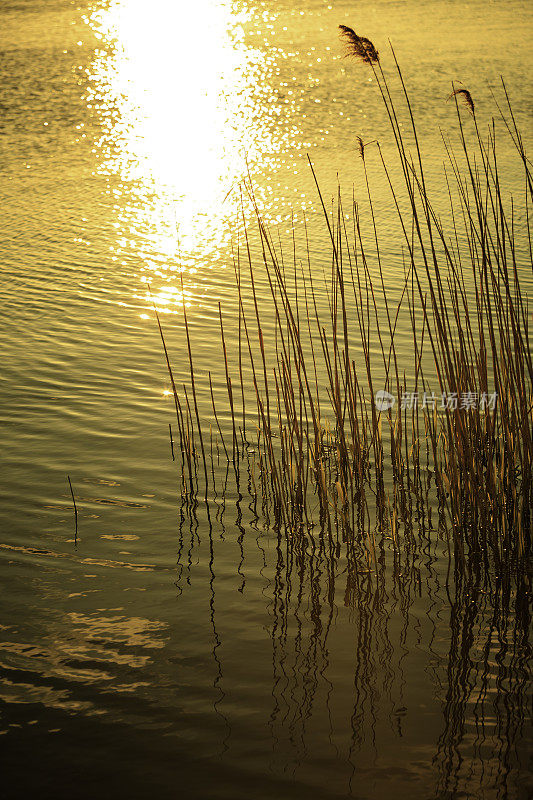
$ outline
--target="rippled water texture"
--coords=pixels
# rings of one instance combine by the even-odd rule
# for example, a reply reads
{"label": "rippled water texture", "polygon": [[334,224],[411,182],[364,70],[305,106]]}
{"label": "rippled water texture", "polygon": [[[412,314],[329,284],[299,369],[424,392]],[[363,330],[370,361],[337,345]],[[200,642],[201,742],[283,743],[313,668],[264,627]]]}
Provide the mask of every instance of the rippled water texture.
{"label": "rippled water texture", "polygon": [[[357,586],[347,585],[341,563],[332,575],[323,551],[292,553],[264,523],[260,512],[235,492],[212,499],[212,513],[181,503],[176,463],[171,461],[167,426],[173,418],[166,367],[148,286],[165,324],[178,380],[189,372],[179,312],[185,298],[198,368],[222,377],[217,304],[235,302],[236,231],[249,223],[250,205],[239,189],[248,177],[270,229],[283,240],[307,213],[313,269],[330,268],[327,236],[306,154],[315,165],[327,203],[338,187],[365,195],[355,136],[380,140],[386,158],[393,152],[388,125],[371,72],[344,58],[337,24],[349,24],[374,41],[390,65],[390,37],[411,91],[429,179],[438,176],[445,156],[440,132],[452,129],[456,108],[446,100],[453,79],[469,87],[485,122],[492,112],[491,90],[504,74],[524,136],[530,138],[533,103],[531,72],[532,15],[530,2],[303,1],[146,0],[1,0],[0,5],[0,260],[2,272],[2,462],[0,558],[2,571],[0,741],[6,755],[2,784],[9,797],[38,797],[357,798],[525,798],[531,785],[528,763],[531,735],[528,687],[527,596],[506,613],[480,585],[447,587],[448,556],[444,541],[429,541],[400,568],[383,550],[376,580],[363,573]],[[376,213],[381,227],[387,287],[394,297],[403,276],[393,211],[375,151],[366,160],[375,173]],[[513,191],[524,194],[512,167],[512,149],[502,141],[499,159]],[[67,475],[71,477],[78,508],[77,535]],[[235,329],[228,311],[228,347],[234,355]],[[406,331],[398,331],[400,353],[412,348]],[[436,200],[446,200],[446,185],[437,182]],[[266,303],[267,287],[258,280],[259,302]]]}

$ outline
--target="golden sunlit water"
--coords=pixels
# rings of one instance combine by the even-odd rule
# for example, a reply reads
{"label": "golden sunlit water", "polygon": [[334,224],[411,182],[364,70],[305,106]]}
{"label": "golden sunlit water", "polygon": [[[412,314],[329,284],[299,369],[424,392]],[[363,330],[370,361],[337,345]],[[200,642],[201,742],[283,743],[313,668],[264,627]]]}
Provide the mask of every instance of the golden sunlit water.
{"label": "golden sunlit water", "polygon": [[[117,2],[88,16],[88,24],[111,49],[100,51],[88,72],[91,89],[87,99],[98,109],[107,131],[97,145],[104,153],[100,170],[137,182],[151,208],[143,207],[143,223],[151,228],[153,248],[172,257],[175,253],[177,236],[184,252],[206,250],[206,258],[221,245],[227,232],[228,207],[222,203],[246,172],[246,159],[253,162],[259,153],[267,155],[275,146],[261,125],[256,105],[249,100],[249,87],[263,82],[273,56],[265,61],[259,50],[243,45],[243,27],[250,14],[233,12],[231,3],[209,2],[204,1],[187,8],[159,1],[152,4],[149,19],[143,2]],[[167,237],[156,236],[164,215],[170,212],[174,217],[167,220],[170,231]],[[150,195],[158,197],[150,204]]]}
{"label": "golden sunlit water", "polygon": [[[463,607],[449,602],[445,541],[431,540],[392,584],[356,593],[338,573],[333,587],[320,549],[299,563],[245,498],[253,474],[242,475],[240,490],[212,498],[211,519],[200,504],[184,504],[169,442],[169,422],[175,425],[174,401],[154,309],[160,312],[179,390],[190,374],[182,311],[185,306],[200,387],[198,413],[210,431],[213,462],[223,472],[207,380],[211,375],[224,432],[232,439],[219,327],[222,314],[229,358],[236,365],[240,328],[236,311],[236,265],[261,256],[250,198],[251,191],[288,270],[307,262],[300,246],[307,238],[316,291],[332,268],[329,236],[307,155],[314,165],[328,210],[339,185],[368,211],[364,173],[356,138],[379,141],[393,177],[400,172],[373,73],[344,57],[337,25],[349,24],[376,43],[388,70],[390,37],[410,88],[429,181],[440,175],[456,109],[447,101],[452,80],[470,88],[483,127],[493,114],[492,95],[504,74],[525,139],[531,141],[533,96],[531,82],[533,17],[530,2],[347,0],[6,0],[0,3],[0,230],[4,419],[0,554],[3,582],[0,658],[0,743],[6,747],[5,796],[265,799],[389,798],[399,792],[415,800],[523,800],[532,786],[528,766],[531,732],[527,685],[529,648],[513,639],[518,623],[492,607],[489,588]],[[396,237],[398,225],[376,149],[368,148],[365,164],[372,176],[386,290],[395,303],[403,286],[405,255]],[[523,178],[513,169],[513,150],[501,137],[499,166],[516,198],[524,195]],[[275,323],[265,276],[255,286],[267,333]],[[398,356],[412,353],[412,332],[398,330]],[[447,187],[437,181],[436,203],[447,203]],[[77,504],[76,529],[67,475],[71,478]],[[531,290],[532,274],[524,270],[524,287]]]}
{"label": "golden sunlit water", "polygon": [[[161,0],[152,4],[148,20],[144,3],[127,0],[96,9],[84,19],[103,45],[86,71],[88,84],[87,105],[97,111],[103,132],[94,147],[99,173],[135,184],[135,195],[124,197],[123,189],[114,189],[115,198],[123,198],[118,229],[126,228],[118,241],[119,248],[139,247],[144,271],[162,276],[179,266],[193,269],[210,264],[229,248],[230,223],[241,206],[239,186],[244,178],[275,169],[281,154],[303,149],[292,82],[278,82],[280,49],[254,46],[244,32],[259,23],[259,33],[272,34],[277,15],[233,4],[204,0],[187,8]],[[177,288],[173,286],[162,289],[159,307],[169,306]],[[278,217],[287,216],[287,205],[276,209]],[[263,187],[262,200],[271,191]],[[149,261],[155,252],[157,261]]]}

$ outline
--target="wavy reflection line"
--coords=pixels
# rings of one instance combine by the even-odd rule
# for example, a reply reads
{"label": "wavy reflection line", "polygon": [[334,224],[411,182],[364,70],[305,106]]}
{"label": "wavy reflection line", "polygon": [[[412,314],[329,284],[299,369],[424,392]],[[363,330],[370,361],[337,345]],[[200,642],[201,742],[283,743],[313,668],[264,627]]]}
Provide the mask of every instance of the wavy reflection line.
{"label": "wavy reflection line", "polygon": [[129,562],[104,559],[99,559],[88,557],[79,557],[74,553],[60,553],[42,548],[35,548],[23,546],[17,546],[4,543],[0,543],[0,549],[12,552],[18,552],[25,555],[69,560],[77,563],[116,569],[122,568],[140,572],[151,571],[173,572],[173,568],[152,564],[136,564]]}

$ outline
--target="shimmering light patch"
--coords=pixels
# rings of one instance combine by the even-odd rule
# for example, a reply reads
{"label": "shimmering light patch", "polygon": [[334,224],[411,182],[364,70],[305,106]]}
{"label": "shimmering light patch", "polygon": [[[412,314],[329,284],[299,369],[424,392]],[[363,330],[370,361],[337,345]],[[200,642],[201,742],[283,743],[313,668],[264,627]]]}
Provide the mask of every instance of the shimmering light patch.
{"label": "shimmering light patch", "polygon": [[[262,163],[287,144],[265,112],[265,100],[271,90],[265,77],[272,68],[269,56],[245,43],[245,27],[251,12],[238,11],[230,0],[196,0],[187,3],[170,0],[151,0],[148,8],[145,0],[113,0],[103,8],[96,8],[87,20],[103,43],[91,67],[88,104],[100,112],[104,133],[96,148],[102,171],[111,177],[117,176],[129,184],[128,192],[113,188],[121,236],[116,237],[119,256],[135,251],[142,264],[141,269],[164,280],[179,265],[189,269],[216,259],[227,235],[227,218],[233,215],[239,192],[231,193],[250,167]],[[164,307],[181,299],[169,291],[156,299],[157,305]]]}
{"label": "shimmering light patch", "polygon": [[[158,313],[169,313],[176,314],[184,307],[188,309],[191,305],[192,294],[187,291],[184,292],[180,289],[165,282],[158,291],[152,292],[147,292],[142,295],[134,295],[134,299],[143,301],[148,305],[155,307]],[[148,319],[150,315],[142,314],[139,316],[144,319]],[[194,269],[190,271],[194,272]]]}

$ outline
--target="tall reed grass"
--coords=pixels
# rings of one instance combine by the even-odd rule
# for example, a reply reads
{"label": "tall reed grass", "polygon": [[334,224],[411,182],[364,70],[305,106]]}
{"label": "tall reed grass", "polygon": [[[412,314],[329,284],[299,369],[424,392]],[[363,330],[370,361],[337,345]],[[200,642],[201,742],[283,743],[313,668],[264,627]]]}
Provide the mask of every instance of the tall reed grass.
{"label": "tall reed grass", "polygon": [[[224,364],[224,402],[211,376],[197,373],[186,307],[183,316],[190,381],[178,388],[163,328],[157,315],[176,410],[175,447],[184,496],[193,501],[200,493],[207,501],[226,487],[229,473],[240,487],[243,469],[254,507],[275,530],[294,539],[319,535],[333,552],[343,551],[376,570],[378,538],[386,536],[395,551],[436,529],[448,542],[456,567],[474,563],[498,571],[511,563],[522,571],[531,551],[533,365],[529,332],[529,299],[523,287],[523,274],[533,264],[529,210],[532,198],[531,165],[503,82],[504,108],[496,106],[524,174],[524,197],[509,201],[499,158],[499,135],[496,119],[482,132],[469,90],[454,87],[448,101],[455,103],[458,149],[444,136],[447,162],[441,185],[450,200],[447,214],[442,216],[427,176],[412,103],[392,47],[392,68],[388,75],[372,42],[341,25],[349,53],[373,74],[386,114],[401,180],[396,181],[379,142],[357,142],[365,176],[365,207],[353,200],[347,211],[340,191],[330,211],[309,158],[329,243],[330,273],[322,283],[313,266],[305,221],[295,232],[290,266],[263,218],[249,178],[242,182],[243,203],[254,211],[256,235],[245,229],[234,259],[239,336],[229,356],[225,310],[219,305],[220,354]],[[388,186],[391,206],[396,212],[404,258],[403,288],[396,303],[391,301],[382,259],[383,247],[376,220],[367,148],[371,148]],[[414,355],[409,374],[398,355],[398,330],[407,319]],[[258,295],[259,280],[269,286],[274,324],[270,324]],[[387,392],[397,402],[387,409],[376,400],[378,389]],[[207,399],[211,408],[210,421],[200,413]],[[305,243],[300,261],[297,242]]]}

